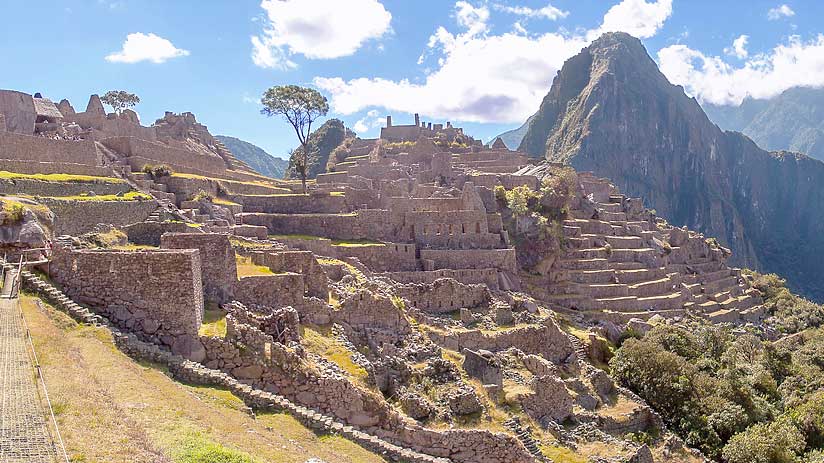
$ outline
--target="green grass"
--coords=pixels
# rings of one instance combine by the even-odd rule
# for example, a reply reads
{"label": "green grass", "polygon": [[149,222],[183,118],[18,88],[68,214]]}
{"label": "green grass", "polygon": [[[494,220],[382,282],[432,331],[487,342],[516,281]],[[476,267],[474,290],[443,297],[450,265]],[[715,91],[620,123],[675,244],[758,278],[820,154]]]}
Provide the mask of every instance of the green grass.
{"label": "green grass", "polygon": [[225,337],[227,333],[226,312],[215,305],[209,305],[204,311],[203,321],[198,333],[203,336]]}
{"label": "green grass", "polygon": [[274,275],[275,273],[267,267],[259,265],[253,263],[250,257],[236,255],[237,269],[237,273],[240,278],[251,276],[255,276]]}
{"label": "green grass", "polygon": [[334,363],[349,374],[353,378],[365,386],[368,373],[364,368],[352,361],[352,353],[341,344],[332,336],[331,331],[327,327],[313,326],[301,326],[301,344],[309,351],[321,356]]}
{"label": "green grass", "polygon": [[310,235],[298,234],[287,234],[283,235],[269,235],[268,238],[272,240],[287,240],[291,239],[298,240],[318,240],[327,239],[322,237]]}
{"label": "green grass", "polygon": [[233,180],[215,177],[208,177],[196,174],[182,173],[174,172],[171,177],[184,178],[206,180],[212,180],[229,184],[240,184],[261,186],[275,190],[290,191],[290,190],[276,186],[264,180],[253,180],[247,181]]}
{"label": "green grass", "polygon": [[55,200],[72,201],[124,201],[147,200],[153,199],[150,195],[137,191],[129,191],[120,196],[112,194],[108,195],[98,195],[94,196],[84,195],[64,196],[54,197],[43,197],[46,198]]}
{"label": "green grass", "polygon": [[186,434],[176,443],[176,447],[173,453],[173,458],[175,463],[256,463],[257,461],[251,455],[224,446],[209,439],[200,433],[190,432]]}
{"label": "green grass", "polygon": [[385,246],[385,243],[378,241],[363,239],[358,240],[332,240],[332,246],[349,247],[378,247]]}
{"label": "green grass", "polygon": [[230,206],[239,206],[241,205],[237,203],[223,198],[213,198],[212,201],[214,204]]}
{"label": "green grass", "polygon": [[52,182],[59,182],[63,183],[68,182],[115,183],[124,183],[124,180],[113,177],[106,177],[70,174],[29,174],[17,173],[6,171],[0,171],[0,179],[10,179],[8,180],[25,179]]}
{"label": "green grass", "polygon": [[328,194],[330,194],[330,196],[343,197],[345,196],[345,192],[341,191],[332,191]]}

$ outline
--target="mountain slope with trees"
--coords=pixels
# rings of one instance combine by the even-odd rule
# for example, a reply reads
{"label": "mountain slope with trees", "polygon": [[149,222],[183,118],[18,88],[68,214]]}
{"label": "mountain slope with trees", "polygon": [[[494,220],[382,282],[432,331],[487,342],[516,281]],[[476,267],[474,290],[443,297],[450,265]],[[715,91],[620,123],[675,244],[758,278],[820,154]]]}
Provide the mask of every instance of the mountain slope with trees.
{"label": "mountain slope with trees", "polygon": [[219,135],[214,138],[219,139],[232,153],[233,155],[247,164],[260,174],[279,179],[284,177],[288,165],[288,161],[283,159],[274,157],[261,148],[253,144],[234,137]]}

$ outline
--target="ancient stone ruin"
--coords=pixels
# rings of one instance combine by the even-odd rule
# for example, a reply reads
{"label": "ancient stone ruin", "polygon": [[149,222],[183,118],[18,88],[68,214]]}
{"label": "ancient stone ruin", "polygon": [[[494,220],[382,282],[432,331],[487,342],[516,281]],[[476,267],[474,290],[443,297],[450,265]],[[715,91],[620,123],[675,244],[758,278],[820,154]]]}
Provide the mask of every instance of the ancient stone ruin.
{"label": "ancient stone ruin", "polygon": [[82,320],[107,324],[130,353],[170,362],[181,377],[230,386],[255,406],[285,409],[311,422],[382,450],[403,461],[506,462],[547,461],[534,439],[549,439],[561,446],[596,438],[619,442],[628,460],[644,448],[623,435],[664,426],[642,399],[620,388],[589,362],[604,361],[605,351],[595,348],[627,326],[670,318],[699,317],[737,324],[756,323],[763,315],[760,298],[740,271],[724,264],[729,252],[698,233],[671,226],[603,179],[554,164],[532,165],[524,154],[507,149],[499,138],[488,147],[450,124],[393,125],[390,116],[378,139],[349,139],[334,152],[327,167],[303,193],[300,183],[263,177],[233,156],[191,113],[167,113],[150,126],[143,126],[132,111],[108,115],[95,94],[81,113],[65,100],[58,103],[13,91],[0,91],[0,171],[0,191],[26,211],[2,236],[9,260],[32,248],[43,248],[35,261],[62,290],[29,273],[23,274],[27,285]]}

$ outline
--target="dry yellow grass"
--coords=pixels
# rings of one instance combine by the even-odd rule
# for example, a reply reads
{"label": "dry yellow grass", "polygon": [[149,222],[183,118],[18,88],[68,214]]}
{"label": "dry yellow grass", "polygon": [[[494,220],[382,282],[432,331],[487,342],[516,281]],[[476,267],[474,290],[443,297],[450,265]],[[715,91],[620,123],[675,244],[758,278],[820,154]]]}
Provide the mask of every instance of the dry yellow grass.
{"label": "dry yellow grass", "polygon": [[134,462],[183,463],[195,461],[185,452],[192,447],[209,450],[217,448],[235,455],[250,455],[252,459],[199,461],[253,461],[257,463],[294,463],[316,457],[331,463],[379,463],[385,460],[340,437],[318,436],[286,414],[261,414],[255,419],[244,412],[242,402],[227,391],[212,388],[184,385],[169,378],[160,367],[134,362],[115,348],[108,332],[103,329],[78,325],[65,315],[50,308],[40,310],[30,297],[25,297],[23,305],[53,402],[59,412],[58,421],[69,454],[73,462],[130,463]]}
{"label": "dry yellow grass", "polygon": [[267,267],[259,265],[253,263],[250,257],[238,255],[236,255],[237,271],[238,277],[240,278],[252,276],[274,275],[274,273]]}
{"label": "dry yellow grass", "polygon": [[361,385],[367,387],[366,381],[368,374],[366,370],[352,361],[352,353],[333,337],[330,328],[318,326],[302,325],[301,343],[304,348],[334,363],[346,372],[353,379]]}

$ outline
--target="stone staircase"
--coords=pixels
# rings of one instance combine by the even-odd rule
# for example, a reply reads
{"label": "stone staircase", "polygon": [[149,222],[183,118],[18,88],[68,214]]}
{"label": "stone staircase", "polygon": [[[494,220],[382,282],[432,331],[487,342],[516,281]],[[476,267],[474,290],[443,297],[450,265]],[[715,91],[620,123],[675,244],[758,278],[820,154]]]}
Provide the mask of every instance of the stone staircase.
{"label": "stone staircase", "polygon": [[[756,290],[751,289],[739,270],[726,266],[720,252],[710,249],[702,243],[704,238],[646,218],[641,214],[627,214],[627,197],[622,195],[605,179],[599,179],[587,173],[578,173],[583,193],[593,202],[594,210],[572,210],[569,218],[562,223],[566,252],[556,263],[554,269],[559,276],[558,283],[550,288],[547,302],[585,312],[596,311],[622,322],[634,317],[647,319],[656,314],[669,317],[682,316],[689,312],[717,321],[758,320],[763,314],[762,301]],[[697,256],[691,253],[702,246],[708,250]],[[670,239],[675,232],[680,238]]]}
{"label": "stone staircase", "polygon": [[522,426],[518,417],[513,417],[502,423],[512,434],[516,436],[535,459],[540,462],[551,463],[552,461],[543,454],[537,444],[530,431]]}

